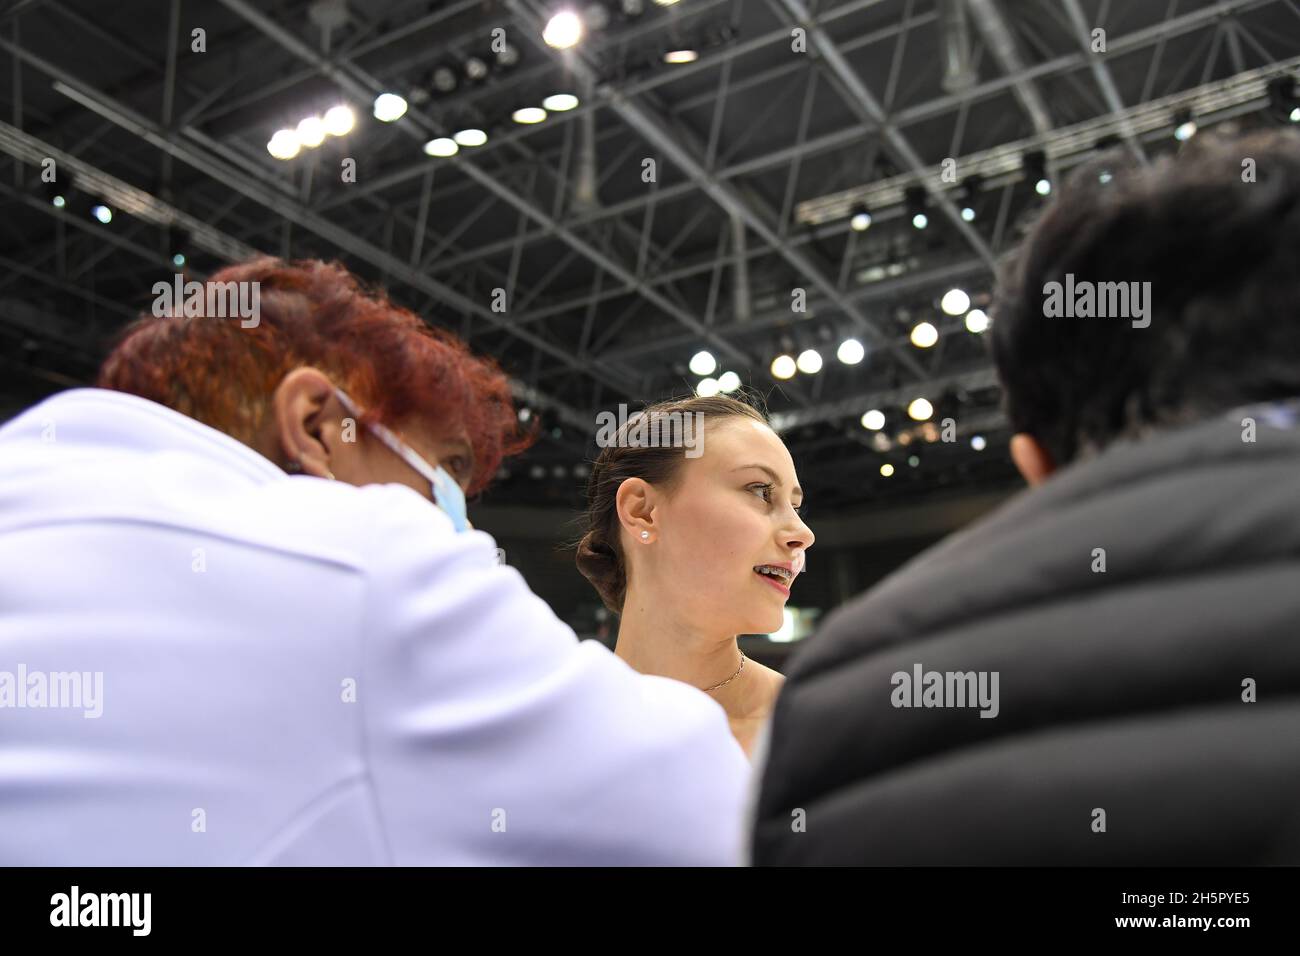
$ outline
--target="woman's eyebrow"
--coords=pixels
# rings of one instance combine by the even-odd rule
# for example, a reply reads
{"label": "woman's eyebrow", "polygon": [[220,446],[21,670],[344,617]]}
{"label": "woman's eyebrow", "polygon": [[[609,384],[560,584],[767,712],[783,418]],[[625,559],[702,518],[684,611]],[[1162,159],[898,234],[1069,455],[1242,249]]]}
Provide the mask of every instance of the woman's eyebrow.
{"label": "woman's eyebrow", "polygon": [[[766,473],[774,484],[778,486],[783,486],[783,483],[774,470],[765,465],[755,463],[740,466],[732,470],[735,471],[753,469],[761,470]],[[797,496],[802,499],[803,495],[802,489],[796,486],[792,490],[792,495]]]}

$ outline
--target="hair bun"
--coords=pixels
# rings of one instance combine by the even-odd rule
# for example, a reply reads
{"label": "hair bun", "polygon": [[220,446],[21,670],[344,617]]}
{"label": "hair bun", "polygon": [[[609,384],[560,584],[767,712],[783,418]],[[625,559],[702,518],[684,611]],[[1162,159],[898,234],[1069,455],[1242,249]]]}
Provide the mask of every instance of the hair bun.
{"label": "hair bun", "polygon": [[596,531],[589,531],[580,541],[576,549],[575,562],[579,571],[596,589],[606,607],[616,613],[621,612],[625,583],[625,574],[621,558],[609,544]]}

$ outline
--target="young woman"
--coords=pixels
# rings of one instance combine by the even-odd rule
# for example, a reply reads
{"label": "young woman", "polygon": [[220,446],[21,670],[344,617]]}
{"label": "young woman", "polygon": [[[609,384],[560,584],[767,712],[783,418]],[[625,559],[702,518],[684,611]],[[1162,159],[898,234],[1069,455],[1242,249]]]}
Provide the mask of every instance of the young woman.
{"label": "young woman", "polygon": [[[728,715],[733,734],[749,756],[784,679],[778,672],[745,658],[737,643],[738,634],[775,632],[782,624],[782,612],[815,536],[799,516],[802,497],[791,456],[762,413],[749,404],[724,396],[662,402],[645,410],[647,441],[638,441],[635,419],[623,426],[597,457],[588,485],[587,532],[578,545],[577,566],[597,590],[606,606],[620,615],[616,653],[636,670],[688,682],[715,698]],[[680,422],[690,424],[680,432],[699,447],[685,448],[663,440]]]}

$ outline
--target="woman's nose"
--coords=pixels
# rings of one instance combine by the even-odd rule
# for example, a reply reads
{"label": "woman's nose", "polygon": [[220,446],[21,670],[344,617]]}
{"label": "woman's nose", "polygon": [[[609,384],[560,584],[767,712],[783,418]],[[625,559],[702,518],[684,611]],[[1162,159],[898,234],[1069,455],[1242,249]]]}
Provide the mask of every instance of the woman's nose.
{"label": "woman's nose", "polygon": [[797,519],[797,525],[792,530],[790,536],[785,543],[788,548],[806,550],[812,546],[815,541],[815,536],[811,530],[801,519]]}

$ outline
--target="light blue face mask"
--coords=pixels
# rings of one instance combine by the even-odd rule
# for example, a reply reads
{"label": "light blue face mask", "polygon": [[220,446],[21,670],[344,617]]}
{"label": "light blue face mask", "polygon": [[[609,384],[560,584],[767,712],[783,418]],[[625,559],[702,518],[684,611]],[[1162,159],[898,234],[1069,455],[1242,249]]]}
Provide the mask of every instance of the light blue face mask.
{"label": "light blue face mask", "polygon": [[[457,532],[470,530],[464,493],[460,486],[444,468],[430,464],[383,424],[367,424],[368,429],[385,445],[430,482],[432,497],[437,506],[447,514]],[[335,392],[341,404],[356,420],[361,421],[361,416],[352,400],[340,389],[336,387]]]}

